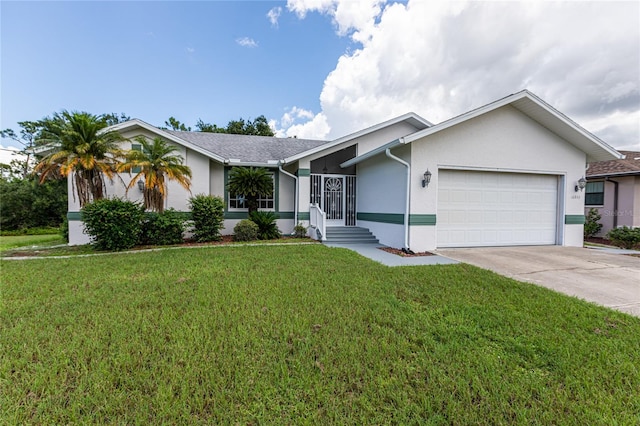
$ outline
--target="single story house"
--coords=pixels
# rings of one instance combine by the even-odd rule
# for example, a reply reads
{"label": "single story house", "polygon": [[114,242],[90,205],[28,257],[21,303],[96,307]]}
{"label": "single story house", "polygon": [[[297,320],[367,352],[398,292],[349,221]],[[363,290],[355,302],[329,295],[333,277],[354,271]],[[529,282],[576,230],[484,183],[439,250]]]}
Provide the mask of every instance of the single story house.
{"label": "single story house", "polygon": [[623,226],[640,227],[640,151],[619,151],[625,158],[607,161],[600,161],[589,163],[586,173],[585,202],[585,215],[592,208],[596,208],[601,216],[602,229],[598,235],[603,237],[612,229]]}
{"label": "single story house", "polygon": [[[617,151],[530,92],[524,90],[438,124],[433,124],[411,112],[332,141],[324,141],[162,130],[139,120],[133,120],[113,126],[129,141],[136,136],[160,137],[177,146],[193,174],[191,193],[219,195],[225,199],[225,233],[232,233],[234,225],[248,215],[240,196],[226,192],[225,185],[230,168],[237,166],[257,166],[271,169],[274,177],[274,196],[260,200],[260,208],[275,211],[282,232],[291,232],[297,222],[309,226],[309,235],[324,240],[338,230],[350,232],[366,227],[383,245],[420,251],[451,247],[530,245],[552,245],[581,246],[583,242],[584,192],[576,186],[584,176],[587,163],[622,158]],[[78,205],[69,197],[70,244],[86,243],[89,239],[83,232]],[[187,212],[190,193],[171,181],[166,206]],[[125,196],[124,186],[117,181],[106,186],[109,195]],[[129,190],[129,199],[140,199],[141,193]],[[124,148],[134,148],[130,142],[124,142]]]}

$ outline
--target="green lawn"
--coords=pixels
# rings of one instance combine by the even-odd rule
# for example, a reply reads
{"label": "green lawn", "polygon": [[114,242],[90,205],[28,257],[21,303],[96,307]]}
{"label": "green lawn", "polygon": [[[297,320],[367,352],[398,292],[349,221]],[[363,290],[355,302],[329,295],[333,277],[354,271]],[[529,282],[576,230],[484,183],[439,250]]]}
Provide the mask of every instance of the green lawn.
{"label": "green lawn", "polygon": [[466,265],[387,268],[342,249],[308,246],[216,247],[79,258],[1,262],[0,309],[0,417],[2,424],[112,424],[491,424],[638,424],[640,420],[640,320]]}
{"label": "green lawn", "polygon": [[8,236],[0,236],[0,252],[13,248],[37,246],[47,246],[61,244],[65,244],[64,238],[58,234],[46,234],[42,235],[30,235]]}

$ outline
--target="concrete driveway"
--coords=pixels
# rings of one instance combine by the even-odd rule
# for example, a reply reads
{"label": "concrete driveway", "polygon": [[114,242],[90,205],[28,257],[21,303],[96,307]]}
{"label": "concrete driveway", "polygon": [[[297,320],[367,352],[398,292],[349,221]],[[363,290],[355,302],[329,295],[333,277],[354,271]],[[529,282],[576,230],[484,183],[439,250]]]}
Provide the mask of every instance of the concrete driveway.
{"label": "concrete driveway", "polygon": [[436,253],[450,258],[484,268],[515,279],[533,283],[573,296],[640,317],[640,258],[619,254],[612,254],[594,249],[554,246],[528,247],[508,247],[441,249]]}

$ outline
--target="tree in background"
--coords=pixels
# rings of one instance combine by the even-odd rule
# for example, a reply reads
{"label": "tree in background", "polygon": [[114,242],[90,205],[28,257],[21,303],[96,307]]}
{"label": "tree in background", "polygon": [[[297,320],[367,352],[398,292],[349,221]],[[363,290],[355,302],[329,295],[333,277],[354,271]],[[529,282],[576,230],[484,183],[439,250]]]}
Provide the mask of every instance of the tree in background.
{"label": "tree in background", "polygon": [[268,121],[264,115],[260,115],[254,121],[241,119],[229,121],[226,127],[219,127],[215,124],[205,123],[200,118],[196,124],[196,128],[201,132],[223,133],[232,134],[254,135],[261,136],[274,136],[274,134],[268,123]]}
{"label": "tree in background", "polygon": [[67,211],[67,179],[55,180],[49,180],[39,185],[37,176],[31,175],[27,178],[8,179],[0,178],[0,230],[13,230],[38,227],[57,227],[62,223]]}
{"label": "tree in background", "polygon": [[167,193],[165,178],[176,181],[189,192],[191,184],[190,179],[192,175],[189,167],[183,164],[183,157],[175,154],[178,148],[167,143],[162,139],[157,137],[150,141],[141,135],[133,140],[141,144],[142,151],[133,150],[128,152],[125,161],[118,166],[118,171],[131,173],[134,168],[140,168],[127,187],[127,191],[137,184],[138,180],[142,178],[144,183],[143,195],[145,209],[161,213],[164,209],[164,203]]}
{"label": "tree in background", "polygon": [[44,182],[48,177],[57,173],[64,177],[73,173],[72,185],[74,193],[78,198],[81,207],[93,200],[103,199],[105,192],[105,176],[112,180],[115,175],[117,166],[123,154],[118,145],[123,139],[118,132],[105,130],[108,125],[107,120],[102,116],[93,115],[86,112],[72,112],[64,111],[54,114],[52,118],[44,120],[38,141],[48,148],[48,153],[36,166],[35,171],[40,174],[40,181]]}
{"label": "tree in background", "polygon": [[0,137],[11,139],[24,147],[18,152],[24,156],[25,160],[12,160],[10,167],[11,174],[18,175],[25,179],[31,173],[33,165],[34,149],[39,144],[39,136],[45,121],[23,121],[18,123],[21,129],[18,135],[14,130],[8,128],[0,131]]}
{"label": "tree in background", "polygon": [[172,116],[164,123],[166,127],[172,130],[177,131],[191,131],[191,128],[182,123],[178,120]]}
{"label": "tree in background", "polygon": [[258,210],[258,198],[261,196],[268,197],[273,194],[273,188],[274,184],[272,176],[265,168],[241,167],[233,167],[229,173],[227,186],[227,190],[232,194],[242,195],[244,197],[249,213]]}
{"label": "tree in background", "polygon": [[109,114],[104,114],[103,116],[108,126],[110,126],[121,123],[132,120],[130,119],[132,118],[124,113],[120,113],[119,115],[116,113],[107,113]]}

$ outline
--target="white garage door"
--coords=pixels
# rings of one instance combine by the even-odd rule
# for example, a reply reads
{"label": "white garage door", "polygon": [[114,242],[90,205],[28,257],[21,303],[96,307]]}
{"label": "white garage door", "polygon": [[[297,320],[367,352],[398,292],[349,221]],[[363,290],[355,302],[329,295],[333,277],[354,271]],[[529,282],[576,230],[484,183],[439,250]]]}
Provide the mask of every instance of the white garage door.
{"label": "white garage door", "polygon": [[438,196],[437,229],[438,247],[465,247],[488,246],[530,245],[556,244],[557,200],[558,177],[550,175],[449,170],[440,170],[438,178]]}

